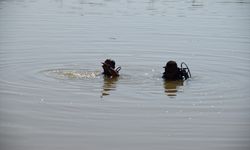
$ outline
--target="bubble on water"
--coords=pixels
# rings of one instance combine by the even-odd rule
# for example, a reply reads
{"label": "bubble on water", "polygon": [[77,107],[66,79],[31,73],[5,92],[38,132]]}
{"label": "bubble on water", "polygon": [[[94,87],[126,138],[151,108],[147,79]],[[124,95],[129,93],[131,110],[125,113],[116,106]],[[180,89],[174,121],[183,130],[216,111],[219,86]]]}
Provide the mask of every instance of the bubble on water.
{"label": "bubble on water", "polygon": [[41,97],[40,102],[44,102],[44,99],[42,98]]}
{"label": "bubble on water", "polygon": [[213,108],[216,106],[212,105],[209,107]]}

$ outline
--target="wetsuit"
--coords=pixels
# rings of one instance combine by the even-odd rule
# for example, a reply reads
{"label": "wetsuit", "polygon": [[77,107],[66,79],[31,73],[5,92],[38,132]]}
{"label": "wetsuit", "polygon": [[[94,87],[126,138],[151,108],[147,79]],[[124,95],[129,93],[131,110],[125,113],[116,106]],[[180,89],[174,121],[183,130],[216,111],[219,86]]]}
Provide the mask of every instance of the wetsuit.
{"label": "wetsuit", "polygon": [[166,70],[163,74],[162,78],[166,79],[167,80],[185,80],[189,78],[189,76],[185,69],[182,69],[178,68],[176,73],[167,73]]}

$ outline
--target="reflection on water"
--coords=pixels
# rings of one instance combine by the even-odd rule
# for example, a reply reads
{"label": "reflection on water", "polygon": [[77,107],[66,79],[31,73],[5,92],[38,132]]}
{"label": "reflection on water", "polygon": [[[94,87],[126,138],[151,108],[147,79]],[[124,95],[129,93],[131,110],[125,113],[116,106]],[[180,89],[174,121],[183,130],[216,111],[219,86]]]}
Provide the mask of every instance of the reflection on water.
{"label": "reflection on water", "polygon": [[178,81],[164,81],[164,86],[166,95],[171,96],[176,96],[179,88],[184,85],[183,84],[184,81],[180,80],[176,80]]}
{"label": "reflection on water", "polygon": [[118,77],[114,77],[112,78],[104,76],[103,79],[104,79],[103,84],[103,88],[101,98],[104,96],[110,95],[110,93],[109,95],[110,91],[112,91],[116,89],[116,84],[118,80]]}

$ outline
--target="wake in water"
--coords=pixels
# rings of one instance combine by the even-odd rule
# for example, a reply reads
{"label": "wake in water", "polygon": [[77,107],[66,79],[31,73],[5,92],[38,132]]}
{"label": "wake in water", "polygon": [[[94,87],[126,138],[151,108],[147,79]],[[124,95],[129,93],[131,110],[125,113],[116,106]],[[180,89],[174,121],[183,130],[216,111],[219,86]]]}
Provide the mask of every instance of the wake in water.
{"label": "wake in water", "polygon": [[47,70],[43,72],[48,76],[61,79],[92,79],[99,78],[101,74],[101,72],[99,71],[93,71],[81,70],[65,69],[54,69],[50,70]]}

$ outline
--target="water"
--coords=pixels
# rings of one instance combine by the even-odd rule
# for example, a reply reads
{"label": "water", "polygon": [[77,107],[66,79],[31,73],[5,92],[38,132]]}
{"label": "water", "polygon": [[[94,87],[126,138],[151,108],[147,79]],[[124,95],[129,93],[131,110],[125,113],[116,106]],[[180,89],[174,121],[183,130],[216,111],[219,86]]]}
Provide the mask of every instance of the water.
{"label": "water", "polygon": [[[77,0],[66,1],[62,0],[0,0],[0,143],[1,149],[24,150],[88,149],[121,150],[149,150],[153,149],[190,150],[228,150],[233,149],[246,150],[250,149],[250,104],[249,100],[250,46],[250,0],[178,0],[174,1],[160,0]],[[192,78],[184,82],[172,83],[165,83],[161,78],[163,67],[167,61],[173,59],[179,64],[186,61],[191,70]],[[105,79],[101,74],[101,64],[107,57],[115,60],[117,65],[122,67],[121,76],[117,79]]]}

